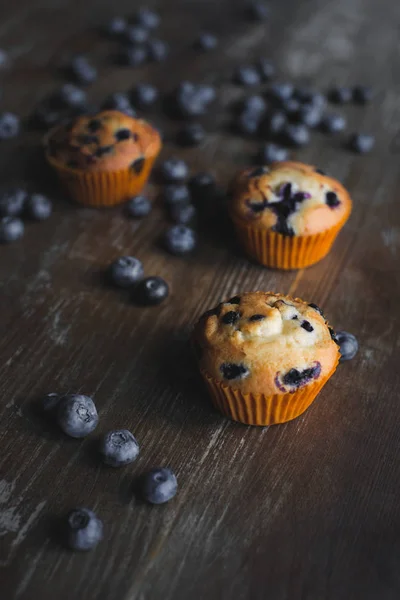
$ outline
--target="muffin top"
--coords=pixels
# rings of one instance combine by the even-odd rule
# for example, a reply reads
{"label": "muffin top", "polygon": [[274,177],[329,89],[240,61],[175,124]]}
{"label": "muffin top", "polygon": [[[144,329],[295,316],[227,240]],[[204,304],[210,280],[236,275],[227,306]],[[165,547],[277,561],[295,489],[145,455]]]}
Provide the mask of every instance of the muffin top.
{"label": "muffin top", "polygon": [[159,153],[161,142],[159,134],[150,124],[143,120],[133,118],[119,111],[107,110],[93,116],[81,116],[52,130],[47,138],[46,143],[48,156],[67,167],[73,169],[82,169],[91,171],[114,170],[124,169],[129,167],[139,174],[143,167],[146,158]]}
{"label": "muffin top", "polygon": [[312,166],[290,161],[282,161],[266,166],[246,169],[239,174],[233,183],[230,209],[233,217],[242,219],[255,226],[265,228],[287,236],[315,234],[330,228],[347,217],[351,210],[351,200],[345,188],[336,180],[327,176],[321,171]]}
{"label": "muffin top", "polygon": [[320,309],[315,305],[280,294],[259,291],[241,294],[221,303],[214,309],[208,311],[201,317],[194,330],[193,337],[194,347],[199,359],[201,370],[211,377],[229,386],[240,390],[244,393],[254,393],[275,394],[293,392],[328,375],[339,360],[339,346],[335,343],[333,330],[329,327]]}

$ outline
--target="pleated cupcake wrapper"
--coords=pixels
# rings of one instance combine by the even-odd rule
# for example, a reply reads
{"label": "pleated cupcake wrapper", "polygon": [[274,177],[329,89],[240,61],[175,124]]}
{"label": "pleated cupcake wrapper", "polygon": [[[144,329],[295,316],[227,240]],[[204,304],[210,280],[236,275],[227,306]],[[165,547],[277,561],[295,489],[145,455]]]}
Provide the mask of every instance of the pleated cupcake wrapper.
{"label": "pleated cupcake wrapper", "polygon": [[338,361],[330,373],[322,379],[297,390],[292,393],[284,393],[271,395],[257,394],[244,394],[240,390],[231,388],[212,378],[206,372],[201,372],[210,393],[215,407],[223,414],[233,420],[249,425],[264,426],[287,422],[299,416],[308,408],[322,388],[335,371],[337,367]]}
{"label": "pleated cupcake wrapper", "polygon": [[139,194],[146,183],[157,155],[146,158],[142,169],[139,174],[135,173],[132,169],[128,168],[115,171],[87,171],[76,169],[71,169],[58,162],[54,158],[47,155],[48,162],[55,168],[62,183],[66,187],[71,198],[77,202],[86,206],[101,207],[110,207],[124,202],[130,197]]}
{"label": "pleated cupcake wrapper", "polygon": [[317,262],[326,256],[331,248],[340,230],[349,217],[350,209],[341,221],[326,231],[316,234],[304,236],[286,236],[273,231],[260,228],[252,224],[246,223],[234,217],[232,219],[240,242],[249,256],[266,267],[284,269],[297,269],[309,266]]}

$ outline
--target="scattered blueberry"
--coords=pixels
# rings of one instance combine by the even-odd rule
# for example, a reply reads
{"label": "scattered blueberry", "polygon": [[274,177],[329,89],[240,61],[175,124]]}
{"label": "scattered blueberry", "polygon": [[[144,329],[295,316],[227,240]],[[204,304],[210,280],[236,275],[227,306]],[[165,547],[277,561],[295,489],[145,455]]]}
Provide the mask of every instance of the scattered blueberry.
{"label": "scattered blueberry", "polygon": [[40,398],[40,408],[43,413],[49,415],[53,415],[58,408],[59,404],[62,399],[61,395],[57,393],[50,393]]}
{"label": "scattered blueberry", "polygon": [[136,45],[132,46],[129,46],[121,50],[119,56],[119,61],[122,65],[135,67],[144,64],[148,56],[147,52],[147,48],[143,45]]}
{"label": "scattered blueberry", "polygon": [[270,138],[270,137],[275,138],[280,136],[284,130],[287,124],[287,118],[284,112],[276,111],[266,115],[268,116],[264,119],[261,123],[259,130],[260,135],[263,137]]}
{"label": "scattered blueberry", "polygon": [[177,158],[170,158],[161,163],[159,170],[161,176],[164,182],[170,183],[181,182],[185,180],[188,175],[189,171],[187,164],[181,159]]}
{"label": "scattered blueberry", "polygon": [[200,144],[205,138],[205,130],[203,126],[199,123],[189,123],[184,125],[177,135],[177,142],[185,146],[195,146]]}
{"label": "scattered blueberry", "polygon": [[99,419],[95,404],[91,398],[87,396],[78,394],[64,396],[58,407],[57,420],[59,425],[63,432],[72,437],[77,438],[82,438],[88,435],[96,428]]}
{"label": "scattered blueberry", "polygon": [[183,203],[171,206],[170,212],[171,220],[178,224],[186,225],[190,223],[195,219],[196,215],[196,208],[191,204]]}
{"label": "scattered blueberry", "polygon": [[39,221],[45,220],[51,216],[52,210],[52,202],[46,197],[40,194],[33,194],[28,197],[25,203],[25,209],[28,217],[34,220]]}
{"label": "scattered blueberry", "polygon": [[63,108],[73,108],[85,104],[87,99],[87,96],[85,91],[73,84],[68,83],[63,85],[56,95],[54,97],[53,101],[56,106],[60,106]]}
{"label": "scattered blueberry", "polygon": [[4,67],[8,62],[9,58],[9,57],[6,51],[5,50],[0,48],[0,68]]}
{"label": "scattered blueberry", "polygon": [[140,108],[144,108],[148,107],[152,105],[157,101],[159,93],[156,87],[151,84],[147,83],[138,83],[133,90],[132,94],[132,98],[135,106]]}
{"label": "scattered blueberry", "polygon": [[267,108],[267,103],[261,95],[251,95],[244,99],[242,106],[242,111],[245,112],[256,113],[261,115],[264,114]]}
{"label": "scattered blueberry", "polygon": [[147,29],[138,25],[131,25],[127,27],[124,33],[124,38],[128,43],[133,45],[142,44],[147,41],[149,33]]}
{"label": "scattered blueberry", "polygon": [[130,100],[127,94],[120,92],[110,94],[102,105],[103,110],[104,109],[116,110],[122,112],[131,116],[135,116],[135,112],[132,107]]}
{"label": "scattered blueberry", "polygon": [[337,113],[327,113],[323,118],[321,122],[321,129],[327,133],[337,133],[343,131],[346,127],[346,119],[344,116]]}
{"label": "scattered blueberry", "polygon": [[5,217],[12,217],[19,216],[22,212],[27,196],[26,190],[19,188],[12,188],[6,189],[0,192],[0,216]]}
{"label": "scattered blueberry", "polygon": [[53,108],[50,101],[44,101],[37,106],[34,111],[31,118],[34,126],[45,129],[49,129],[57,124],[61,121],[61,113]]}
{"label": "scattered blueberry", "polygon": [[115,467],[123,466],[132,462],[136,459],[139,453],[139,444],[131,432],[127,430],[114,430],[105,434],[102,438],[100,445],[100,450],[104,463],[110,466]]}
{"label": "scattered blueberry", "polygon": [[215,88],[211,85],[207,84],[196,84],[196,94],[199,99],[199,101],[207,105],[212,102],[216,99],[216,92]]}
{"label": "scattered blueberry", "polygon": [[263,21],[267,19],[269,15],[269,9],[268,5],[264,2],[259,0],[253,0],[248,3],[246,10],[246,14],[253,20],[258,21]]}
{"label": "scattered blueberry", "polygon": [[294,90],[294,85],[288,82],[284,82],[282,83],[276,83],[271,85],[269,92],[270,97],[279,103],[282,103],[288,100],[292,97]]}
{"label": "scattered blueberry", "polygon": [[254,111],[247,110],[240,113],[235,121],[234,125],[236,130],[240,133],[245,135],[252,136],[256,134],[259,129],[262,118],[262,114]]}
{"label": "scattered blueberry", "polygon": [[172,499],[176,494],[178,485],[176,477],[172,470],[168,468],[156,468],[148,472],[142,477],[141,488],[143,498],[148,502],[152,504],[160,504],[165,503]]}
{"label": "scattered blueberry", "polygon": [[207,32],[202,32],[199,36],[195,43],[196,47],[203,51],[207,51],[212,50],[216,48],[218,44],[218,39],[214,34]]}
{"label": "scattered blueberry", "polygon": [[311,128],[315,128],[320,124],[322,116],[321,108],[317,105],[311,104],[304,104],[298,109],[296,116],[297,121]]}
{"label": "scattered blueberry", "polygon": [[147,42],[147,47],[149,59],[153,61],[160,62],[166,59],[168,55],[169,51],[169,47],[167,43],[162,40],[156,39],[152,39]]}
{"label": "scattered blueberry", "polygon": [[16,217],[6,216],[0,219],[0,243],[7,243],[15,241],[22,237],[24,233],[24,225],[21,219]]}
{"label": "scattered blueberry", "polygon": [[296,99],[292,97],[282,102],[282,109],[286,114],[289,118],[293,118],[294,116],[298,116],[301,107],[300,102]]}
{"label": "scattered blueberry", "polygon": [[150,9],[145,7],[140,7],[136,12],[134,16],[134,21],[139,25],[146,28],[151,30],[155,29],[159,26],[160,22],[160,18],[158,14],[154,11]]}
{"label": "scattered blueberry", "polygon": [[0,140],[4,140],[12,138],[17,136],[20,130],[20,120],[18,116],[10,112],[4,112],[0,114]]}
{"label": "scattered blueberry", "polygon": [[85,56],[80,55],[73,58],[69,66],[69,71],[78,84],[87,85],[93,83],[97,78],[97,71],[95,67],[91,64]]}
{"label": "scattered blueberry", "polygon": [[300,147],[308,144],[310,140],[310,134],[309,130],[305,125],[301,124],[288,124],[283,131],[285,140],[288,145],[296,147]]}
{"label": "scattered blueberry", "polygon": [[76,508],[69,512],[67,519],[67,539],[68,545],[72,550],[83,551],[88,551],[95,547],[103,538],[103,524],[93,511],[85,508]]}
{"label": "scattered blueberry", "polygon": [[277,145],[273,143],[266,143],[262,148],[259,153],[257,157],[259,162],[263,164],[268,164],[277,161],[284,161],[288,160],[289,154],[287,149]]}
{"label": "scattered blueberry", "polygon": [[135,290],[135,297],[141,304],[148,305],[158,305],[169,296],[169,287],[167,283],[163,278],[156,276],[152,276],[146,278],[139,282]]}
{"label": "scattered blueberry", "polygon": [[187,203],[190,201],[190,194],[189,190],[187,186],[183,184],[170,184],[165,186],[162,193],[163,201],[169,206],[178,204]]}
{"label": "scattered blueberry", "polygon": [[126,288],[131,286],[143,278],[144,270],[142,262],[137,258],[130,256],[122,256],[114,261],[109,268],[109,273],[111,281],[113,284],[119,287]]}
{"label": "scattered blueberry", "polygon": [[349,140],[349,145],[350,149],[356,152],[361,154],[368,153],[373,147],[375,143],[375,139],[373,135],[367,134],[360,134],[354,133],[356,134],[352,134]]}
{"label": "scattered blueberry", "polygon": [[373,95],[371,87],[359,85],[353,88],[352,93],[352,97],[354,102],[358,104],[365,104],[369,103],[372,99]]}
{"label": "scattered blueberry", "polygon": [[345,331],[336,331],[336,339],[338,344],[339,344],[341,356],[340,358],[340,362],[353,359],[358,351],[358,342],[355,336]]}
{"label": "scattered blueberry", "polygon": [[197,241],[195,232],[190,228],[184,225],[176,225],[166,230],[164,237],[165,247],[171,254],[178,255],[182,255],[187,254],[194,250]]}
{"label": "scattered blueberry", "polygon": [[276,69],[274,65],[269,59],[260,58],[257,63],[257,67],[260,73],[262,81],[268,81],[274,77],[276,73]]}
{"label": "scattered blueberry", "polygon": [[215,177],[211,173],[207,172],[200,172],[192,176],[189,180],[189,186],[194,194],[198,193],[202,193],[211,189],[215,188]]}
{"label": "scattered blueberry", "polygon": [[105,33],[112,37],[117,37],[122,35],[125,31],[127,27],[127,22],[124,17],[116,16],[110,20],[107,24],[105,28]]}
{"label": "scattered blueberry", "polygon": [[173,93],[171,99],[171,108],[173,108],[174,112],[183,117],[192,117],[204,114],[207,110],[208,104],[214,100],[216,94],[215,89],[211,86],[197,84],[187,81],[181,82]]}
{"label": "scattered blueberry", "polygon": [[126,211],[128,216],[135,219],[144,217],[148,215],[151,211],[152,206],[150,201],[148,197],[141,195],[133,197],[127,202],[126,207]]}
{"label": "scattered blueberry", "polygon": [[259,85],[261,81],[261,77],[259,72],[255,66],[249,65],[241,66],[237,68],[234,74],[234,80],[237,84],[242,85],[247,87]]}
{"label": "scattered blueberry", "polygon": [[331,89],[328,95],[329,100],[334,103],[341,104],[347,103],[351,101],[352,97],[352,90],[347,87],[336,87]]}

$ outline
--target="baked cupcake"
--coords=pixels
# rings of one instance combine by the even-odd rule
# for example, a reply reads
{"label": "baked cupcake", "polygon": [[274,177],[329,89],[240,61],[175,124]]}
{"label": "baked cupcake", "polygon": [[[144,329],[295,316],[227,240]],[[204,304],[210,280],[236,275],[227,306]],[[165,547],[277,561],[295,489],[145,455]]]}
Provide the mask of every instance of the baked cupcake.
{"label": "baked cupcake", "polygon": [[246,169],[239,174],[233,184],[230,205],[230,214],[240,241],[250,257],[267,267],[286,269],[295,269],[309,266],[322,259],[329,251],[338,233],[350,215],[352,203],[347,191],[340,183],[312,166],[290,161],[274,162],[269,166]]}
{"label": "baked cupcake", "polygon": [[211,394],[215,406],[224,414],[234,420],[253,425],[268,425],[285,422],[295,418],[305,411],[336,369],[340,357],[340,353],[333,331],[328,325],[320,309],[315,305],[280,294],[268,292],[250,292],[236,296],[218,305],[215,309],[207,311],[200,319],[193,332],[193,343],[202,375]]}
{"label": "baked cupcake", "polygon": [[138,194],[146,183],[154,162],[161,148],[161,141],[158,132],[146,121],[133,118],[120,112],[109,110],[93,116],[81,116],[52,130],[46,139],[46,155],[49,162],[55,169],[68,190],[71,197],[79,203],[92,206],[112,206],[125,201],[131,196]]}

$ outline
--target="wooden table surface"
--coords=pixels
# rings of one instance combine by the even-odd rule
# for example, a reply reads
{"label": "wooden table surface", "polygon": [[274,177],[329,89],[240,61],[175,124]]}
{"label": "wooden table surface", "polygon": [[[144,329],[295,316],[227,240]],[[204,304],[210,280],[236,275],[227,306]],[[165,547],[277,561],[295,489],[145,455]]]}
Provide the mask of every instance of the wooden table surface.
{"label": "wooden table surface", "polygon": [[[234,600],[398,600],[400,596],[399,326],[400,280],[399,144],[395,134],[400,125],[400,4],[392,0],[284,0],[272,3],[270,20],[264,25],[242,19],[242,1],[173,0],[154,3],[164,17],[158,35],[172,44],[170,61],[137,69],[114,67],[111,58],[116,45],[98,35],[97,28],[116,13],[131,14],[136,7],[133,1],[17,0],[0,4],[0,46],[10,50],[11,65],[0,72],[1,108],[27,117],[38,100],[63,82],[56,69],[69,53],[86,52],[101,71],[98,81],[88,89],[91,100],[98,103],[110,92],[130,89],[138,81],[152,81],[165,93],[183,78],[214,83],[219,89],[218,107],[206,122],[210,132],[204,146],[184,151],[168,141],[162,153],[186,158],[194,172],[210,168],[224,186],[236,170],[248,164],[260,144],[229,133],[230,105],[246,92],[230,82],[234,66],[263,55],[275,60],[281,79],[311,84],[322,90],[333,84],[371,83],[377,95],[367,108],[345,106],[349,132],[359,130],[376,134],[376,146],[370,154],[360,157],[343,149],[343,138],[314,134],[310,146],[292,155],[323,168],[344,183],[354,199],[354,211],[329,256],[314,267],[296,272],[271,271],[248,262],[237,247],[231,232],[218,222],[199,227],[200,246],[190,258],[170,258],[156,243],[167,222],[160,206],[141,223],[126,220],[121,209],[99,212],[70,205],[42,161],[39,132],[25,130],[17,139],[0,143],[0,183],[22,182],[55,198],[55,213],[46,223],[29,225],[22,241],[0,248],[1,314],[0,365],[0,600],[170,600],[205,599]],[[213,410],[187,350],[187,335],[199,314],[225,297],[256,288],[294,294],[322,306],[334,328],[349,330],[359,338],[360,350],[353,362],[343,363],[310,409],[296,421],[280,426],[253,428],[229,422]],[[94,397],[101,417],[97,431],[84,441],[68,439],[37,416],[33,408],[36,397],[51,391],[81,391]],[[103,286],[101,274],[112,259],[129,252],[143,260],[147,274],[165,276],[172,288],[170,299],[157,308],[136,308],[128,295]],[[77,504],[93,508],[104,521],[105,539],[92,553],[76,554],[64,549],[57,536],[59,519]],[[94,448],[100,433],[121,426],[133,431],[142,446],[139,461],[121,470],[102,467]],[[136,476],[152,466],[171,465],[179,480],[179,494],[166,506],[152,507],[139,502],[131,491]],[[199,55],[190,46],[201,28],[210,28],[221,37],[218,51]],[[158,110],[149,116],[170,135],[178,128]]]}

